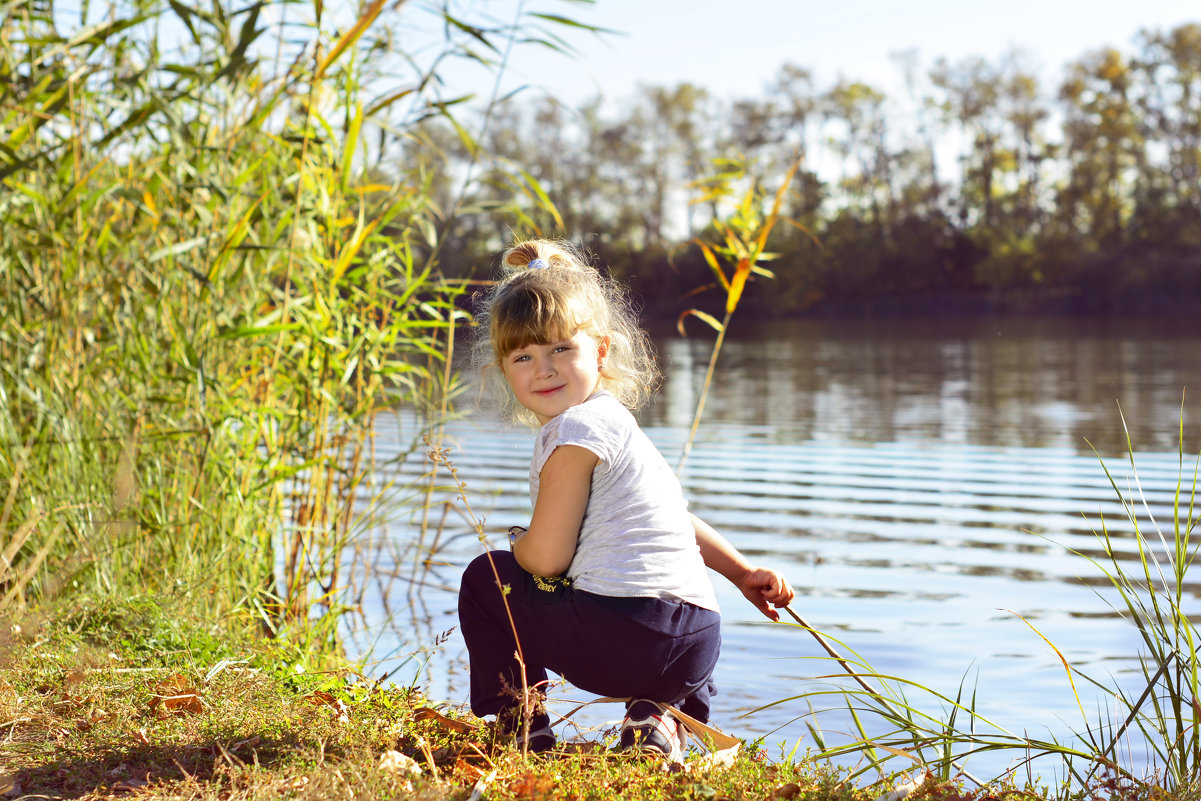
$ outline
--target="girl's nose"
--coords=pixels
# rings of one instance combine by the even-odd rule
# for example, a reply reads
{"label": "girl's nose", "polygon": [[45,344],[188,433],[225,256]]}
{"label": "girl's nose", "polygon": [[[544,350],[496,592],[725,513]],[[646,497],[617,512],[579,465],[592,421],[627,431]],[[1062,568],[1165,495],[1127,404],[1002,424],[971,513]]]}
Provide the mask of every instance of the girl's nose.
{"label": "girl's nose", "polygon": [[536,372],[539,377],[545,377],[553,375],[556,372],[551,359],[547,357],[538,358],[536,365]]}

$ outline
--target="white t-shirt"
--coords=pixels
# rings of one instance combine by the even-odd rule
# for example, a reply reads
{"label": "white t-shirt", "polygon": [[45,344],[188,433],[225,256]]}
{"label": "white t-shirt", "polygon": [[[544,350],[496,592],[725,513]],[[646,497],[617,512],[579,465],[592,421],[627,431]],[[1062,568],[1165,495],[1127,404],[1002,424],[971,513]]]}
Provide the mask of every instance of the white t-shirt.
{"label": "white t-shirt", "polygon": [[717,599],[695,539],[695,533],[679,481],[673,471],[636,422],[632,414],[610,394],[600,390],[583,403],[568,409],[542,426],[535,445],[530,472],[531,499],[536,505],[542,468],[557,446],[576,445],[593,452],[599,460],[592,473],[591,490],[573,559],[566,573],[576,588],[599,595],[623,597],[652,597],[682,600],[718,612]]}

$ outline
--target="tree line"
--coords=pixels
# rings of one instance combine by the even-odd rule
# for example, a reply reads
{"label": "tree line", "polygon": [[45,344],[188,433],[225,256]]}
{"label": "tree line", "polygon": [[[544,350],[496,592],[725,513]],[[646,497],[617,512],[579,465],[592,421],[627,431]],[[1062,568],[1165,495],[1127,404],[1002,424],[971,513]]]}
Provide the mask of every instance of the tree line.
{"label": "tree line", "polygon": [[[694,203],[707,176],[737,167],[744,182],[772,193],[795,158],[802,164],[786,195],[784,215],[796,225],[779,227],[773,239],[775,281],[749,297],[763,312],[782,315],[825,312],[1011,308],[1083,312],[1182,309],[1201,300],[1201,24],[1185,24],[1168,31],[1143,30],[1128,50],[1101,47],[1070,62],[1052,85],[1046,85],[1023,52],[922,64],[914,52],[894,57],[906,91],[892,99],[875,86],[849,80],[819,87],[809,69],[786,63],[759,96],[723,101],[692,84],[645,86],[614,111],[598,99],[574,107],[521,93],[493,105],[477,140],[439,116],[380,165],[426,175],[444,213],[457,212],[441,243],[441,267],[454,276],[485,275],[490,255],[520,231],[562,235],[582,243],[631,283],[651,310],[673,311],[681,297],[706,282],[710,273],[693,242],[724,212],[719,203]],[[467,172],[480,178],[461,191]]]}

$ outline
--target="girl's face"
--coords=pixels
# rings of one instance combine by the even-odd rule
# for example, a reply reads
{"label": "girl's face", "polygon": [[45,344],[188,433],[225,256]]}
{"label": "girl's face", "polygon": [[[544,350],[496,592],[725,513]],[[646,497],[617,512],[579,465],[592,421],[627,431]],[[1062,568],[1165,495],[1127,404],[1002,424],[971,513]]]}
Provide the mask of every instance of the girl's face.
{"label": "girl's face", "polygon": [[571,338],[546,344],[529,344],[505,354],[501,360],[503,373],[518,402],[536,416],[540,424],[544,424],[567,409],[585,401],[599,386],[601,365],[607,354],[609,345],[608,337],[598,340],[586,332],[578,330]]}

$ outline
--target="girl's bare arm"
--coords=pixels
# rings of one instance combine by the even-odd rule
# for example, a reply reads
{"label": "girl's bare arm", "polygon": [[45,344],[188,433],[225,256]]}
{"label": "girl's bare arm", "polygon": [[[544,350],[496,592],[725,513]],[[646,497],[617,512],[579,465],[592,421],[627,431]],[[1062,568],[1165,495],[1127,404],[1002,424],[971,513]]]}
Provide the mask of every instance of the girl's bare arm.
{"label": "girl's bare arm", "polygon": [[691,515],[697,543],[706,565],[719,573],[736,586],[750,602],[772,621],[779,621],[779,615],[771,606],[784,607],[791,603],[795,596],[795,592],[783,575],[776,570],[756,567],[718,532],[695,515]]}
{"label": "girl's bare arm", "polygon": [[580,529],[590,493],[592,472],[599,459],[594,453],[580,446],[564,445],[556,448],[543,466],[540,476],[538,498],[529,529],[513,544],[513,553],[519,565],[528,572],[542,576],[556,576],[564,573],[573,559]]}

